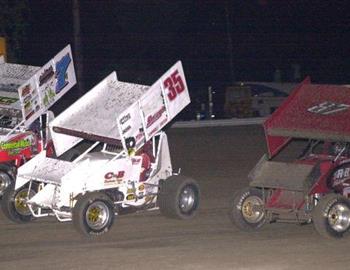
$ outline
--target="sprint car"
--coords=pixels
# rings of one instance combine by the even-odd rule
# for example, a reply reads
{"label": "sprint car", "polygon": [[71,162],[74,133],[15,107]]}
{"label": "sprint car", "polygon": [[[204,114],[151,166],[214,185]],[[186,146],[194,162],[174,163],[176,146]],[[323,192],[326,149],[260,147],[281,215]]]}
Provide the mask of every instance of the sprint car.
{"label": "sprint car", "polygon": [[313,84],[307,79],[296,88],[287,99],[263,124],[267,141],[268,153],[263,156],[248,176],[250,186],[236,192],[233,196],[230,211],[230,216],[234,225],[243,230],[250,231],[260,229],[265,223],[278,222],[289,222],[301,224],[313,223],[314,227],[319,234],[328,238],[339,239],[347,235],[350,227],[350,126],[347,121],[350,117],[350,88],[337,85],[321,85]]}
{"label": "sprint car", "polygon": [[65,93],[74,86],[76,82],[70,46],[68,45],[44,66],[42,68],[33,66],[14,64],[3,62],[0,63],[0,199],[5,190],[14,183],[18,167],[46,148],[52,153],[54,149],[50,148],[50,136],[46,129],[47,123],[53,119],[53,114],[48,110],[52,104],[56,102]]}
{"label": "sprint car", "polygon": [[[5,215],[14,222],[27,222],[39,217],[54,216],[60,221],[72,221],[75,228],[85,236],[100,235],[110,230],[116,216],[140,210],[149,210],[159,208],[161,213],[168,217],[188,219],[194,216],[199,206],[200,191],[196,181],[173,171],[170,156],[167,137],[161,130],[168,123],[190,102],[188,90],[181,62],[178,62],[151,86],[147,86],[119,81],[115,71],[108,76],[53,120],[49,125],[57,158],[47,157],[45,150],[19,168],[14,189],[5,192],[1,207]],[[72,162],[59,158],[67,151],[85,140],[92,142],[90,146]]]}

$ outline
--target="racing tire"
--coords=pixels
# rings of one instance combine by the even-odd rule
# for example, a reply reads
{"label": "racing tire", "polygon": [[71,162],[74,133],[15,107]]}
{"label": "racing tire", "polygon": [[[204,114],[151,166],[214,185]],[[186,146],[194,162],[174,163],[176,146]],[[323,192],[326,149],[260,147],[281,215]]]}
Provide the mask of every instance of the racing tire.
{"label": "racing tire", "polygon": [[11,184],[4,193],[1,203],[1,208],[5,216],[10,220],[16,223],[20,224],[29,222],[35,219],[25,201],[27,196],[29,190],[29,199],[33,197],[36,193],[35,188],[36,185],[32,184],[30,191],[29,188],[29,184],[23,186],[16,190],[14,188],[14,184]]}
{"label": "racing tire", "polygon": [[82,234],[86,236],[94,236],[101,235],[109,231],[114,221],[114,210],[113,203],[109,197],[109,196],[101,192],[91,192],[81,196],[77,201],[73,209],[72,216],[73,224],[76,230]]}
{"label": "racing tire", "polygon": [[195,216],[199,207],[200,196],[200,192],[199,187],[196,181],[190,178],[176,175],[177,176],[172,176],[165,180],[161,185],[160,191],[157,200],[160,211],[163,215],[171,218],[184,219],[189,219]]}
{"label": "racing tire", "polygon": [[243,231],[254,231],[259,229],[263,227],[266,222],[266,213],[264,209],[264,203],[261,189],[253,188],[244,188],[234,193],[230,207],[229,217],[234,226]]}
{"label": "racing tire", "polygon": [[322,236],[327,238],[336,239],[341,239],[346,235],[349,230],[350,226],[350,200],[341,195],[337,194],[328,194],[321,198],[319,202],[315,207],[312,212],[312,218],[314,226],[317,232]]}
{"label": "racing tire", "polygon": [[5,167],[0,166],[0,198],[1,198],[8,187],[13,183],[14,183],[14,177],[9,174]]}

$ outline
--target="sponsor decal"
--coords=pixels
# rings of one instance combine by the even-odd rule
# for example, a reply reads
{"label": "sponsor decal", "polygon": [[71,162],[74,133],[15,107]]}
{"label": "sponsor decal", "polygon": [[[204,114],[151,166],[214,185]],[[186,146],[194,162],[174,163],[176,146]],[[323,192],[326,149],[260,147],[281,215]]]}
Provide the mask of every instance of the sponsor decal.
{"label": "sponsor decal", "polygon": [[307,111],[310,112],[323,115],[327,115],[336,113],[349,109],[350,105],[346,104],[343,104],[327,101],[325,102],[324,102],[315,106],[308,108]]}
{"label": "sponsor decal", "polygon": [[30,146],[31,146],[31,144],[30,140],[26,139],[23,140],[22,140],[11,142],[4,142],[0,143],[0,149],[3,150],[7,151],[8,150],[21,149],[26,148]]}
{"label": "sponsor decal", "polygon": [[58,93],[68,84],[67,72],[69,65],[70,64],[72,60],[69,53],[66,54],[66,55],[62,57],[62,59],[57,62],[56,65],[56,76],[57,80],[56,89],[56,93]]}
{"label": "sponsor decal", "polygon": [[128,194],[126,197],[127,200],[135,200],[136,198],[137,197],[133,194]]}
{"label": "sponsor decal", "polygon": [[143,143],[145,138],[145,136],[142,129],[141,129],[138,134],[137,134],[135,138],[136,138],[136,146],[134,146],[138,149]]}
{"label": "sponsor decal", "polygon": [[32,97],[30,94],[28,95],[24,98],[24,103],[31,102],[29,101],[33,98]]}
{"label": "sponsor decal", "polygon": [[22,88],[21,94],[21,97],[23,97],[29,94],[30,94],[31,90],[31,88],[30,84],[26,85]]}
{"label": "sponsor decal", "polygon": [[34,113],[34,111],[30,111],[29,113],[26,112],[25,120],[26,118],[26,120],[30,118]]}
{"label": "sponsor decal", "polygon": [[52,66],[48,67],[50,68],[44,70],[43,72],[39,77],[39,86],[41,86],[50,80],[54,75],[54,71]]}
{"label": "sponsor decal", "polygon": [[149,134],[149,136],[151,136],[156,133],[158,129],[156,128],[154,128]]}
{"label": "sponsor decal", "polygon": [[31,103],[29,100],[24,106],[24,108],[27,112],[27,110],[31,109]]}
{"label": "sponsor decal", "polygon": [[109,172],[105,174],[104,178],[104,182],[106,185],[111,184],[120,184],[122,181],[124,177],[125,173],[125,171],[118,171],[117,173]]}
{"label": "sponsor decal", "polygon": [[128,114],[127,114],[120,119],[120,124],[122,124],[122,125],[126,123],[127,121],[131,119],[131,116],[129,112]]}
{"label": "sponsor decal", "polygon": [[22,100],[24,117],[25,117],[26,120],[30,118],[34,113],[40,109],[40,107],[38,103],[38,97],[35,88],[33,89],[31,85],[32,84],[27,84],[21,89],[20,90],[20,95]]}
{"label": "sponsor decal", "polygon": [[30,140],[28,139],[24,139],[22,140],[11,142],[4,142],[0,143],[0,150],[5,151],[7,151],[10,156],[12,156],[16,155],[23,149],[30,147],[32,144]]}
{"label": "sponsor decal", "polygon": [[139,186],[138,189],[140,191],[141,191],[145,190],[145,186],[143,184]]}
{"label": "sponsor decal", "polygon": [[124,134],[131,130],[131,126],[130,125],[128,126],[123,130],[122,129],[122,134]]}
{"label": "sponsor decal", "polygon": [[42,100],[42,102],[46,108],[52,101],[53,101],[56,94],[52,88],[48,86],[48,87],[45,88],[45,94]]}
{"label": "sponsor decal", "polygon": [[135,136],[137,143],[139,140],[144,138],[143,130],[141,130],[136,136],[136,138]]}
{"label": "sponsor decal", "polygon": [[17,101],[19,99],[15,98],[5,97],[0,97],[0,104],[3,105],[9,105]]}
{"label": "sponsor decal", "polygon": [[156,122],[162,115],[166,110],[164,105],[163,107],[162,105],[162,108],[154,114],[147,117],[147,121],[146,128],[148,128]]}
{"label": "sponsor decal", "polygon": [[335,186],[341,184],[346,181],[350,179],[350,167],[345,167],[347,168],[341,168],[336,171],[333,175],[333,186]]}

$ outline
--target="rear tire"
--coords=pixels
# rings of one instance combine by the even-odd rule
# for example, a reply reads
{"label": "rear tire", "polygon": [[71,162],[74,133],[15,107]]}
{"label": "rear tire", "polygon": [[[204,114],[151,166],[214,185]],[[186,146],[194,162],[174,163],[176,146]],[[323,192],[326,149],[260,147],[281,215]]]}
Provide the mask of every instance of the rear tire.
{"label": "rear tire", "polygon": [[87,193],[79,198],[75,205],[73,209],[73,215],[72,217],[74,226],[77,231],[86,236],[100,235],[108,232],[112,225],[113,225],[115,212],[114,212],[113,203],[109,197],[105,194],[100,192],[94,192],[90,193]]}
{"label": "rear tire", "polygon": [[165,180],[161,186],[160,192],[158,196],[158,204],[160,209],[160,213],[168,217],[180,219],[189,219],[195,216],[199,206],[200,194],[199,186],[196,181],[190,178],[176,175],[177,176],[172,176]]}
{"label": "rear tire", "polygon": [[266,214],[264,208],[264,203],[261,190],[254,188],[245,188],[238,191],[234,194],[229,215],[232,222],[235,226],[241,230],[246,231],[252,231],[260,229],[266,222]]}
{"label": "rear tire", "polygon": [[312,215],[314,226],[317,232],[321,235],[327,238],[340,239],[344,237],[349,230],[350,226],[350,200],[346,198],[341,195],[333,194],[328,194],[321,198],[319,202],[313,210]]}
{"label": "rear tire", "polygon": [[[26,199],[28,192],[29,188],[28,184],[14,191],[14,186],[12,183],[6,190],[3,196],[1,203],[1,208],[5,216],[12,221],[16,223],[26,223],[31,221],[35,219],[30,211],[28,206],[26,203]],[[29,199],[33,197],[36,193],[33,186],[29,192]]]}

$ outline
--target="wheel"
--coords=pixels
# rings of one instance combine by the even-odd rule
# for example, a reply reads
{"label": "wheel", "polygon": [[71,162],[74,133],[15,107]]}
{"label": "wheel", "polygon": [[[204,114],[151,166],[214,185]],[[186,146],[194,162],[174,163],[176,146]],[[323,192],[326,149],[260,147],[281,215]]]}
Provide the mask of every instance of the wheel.
{"label": "wheel", "polygon": [[188,219],[193,217],[196,213],[199,207],[200,193],[199,187],[196,181],[190,178],[182,176],[172,176],[165,180],[161,186],[160,192],[158,196],[158,203],[160,210],[162,214],[168,217],[182,219]]}
{"label": "wheel", "polygon": [[73,209],[73,215],[72,217],[74,226],[78,231],[84,235],[100,235],[109,231],[114,221],[114,212],[113,203],[109,197],[105,194],[100,192],[94,192],[90,193],[87,193],[79,198],[75,205]]}
{"label": "wheel", "polygon": [[15,191],[14,186],[15,185],[11,184],[4,193],[1,203],[1,208],[5,216],[12,221],[16,223],[24,223],[32,221],[34,218],[27,204],[26,205],[27,197],[32,198],[36,194],[35,187],[33,184],[30,190],[28,184],[16,190]]}
{"label": "wheel", "polygon": [[317,232],[321,235],[328,238],[333,238],[339,239],[345,236],[348,231],[350,227],[350,201],[346,198],[341,195],[333,194],[328,194],[321,198],[319,202],[313,210],[312,214],[312,218],[314,226]]}
{"label": "wheel", "polygon": [[262,227],[266,222],[266,214],[264,208],[264,203],[261,190],[254,188],[245,188],[236,192],[233,196],[233,201],[232,201],[229,215],[232,222],[236,227],[242,230],[247,231],[251,231],[256,230]]}
{"label": "wheel", "polygon": [[5,171],[0,169],[0,198],[2,197],[5,191],[14,181],[13,177]]}

